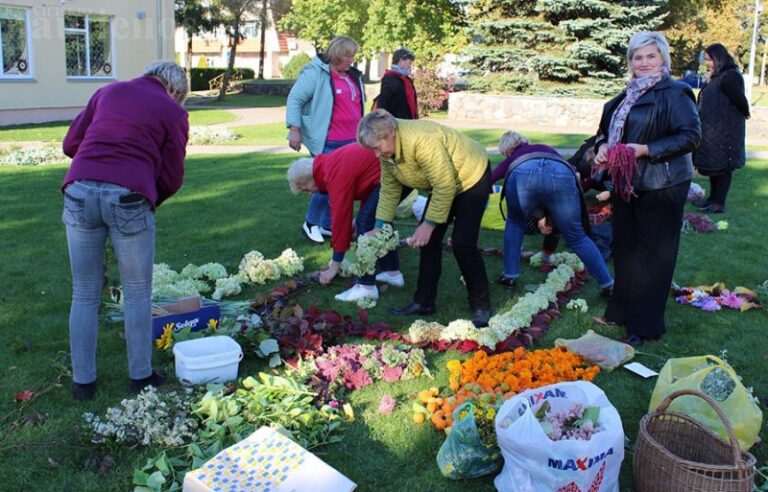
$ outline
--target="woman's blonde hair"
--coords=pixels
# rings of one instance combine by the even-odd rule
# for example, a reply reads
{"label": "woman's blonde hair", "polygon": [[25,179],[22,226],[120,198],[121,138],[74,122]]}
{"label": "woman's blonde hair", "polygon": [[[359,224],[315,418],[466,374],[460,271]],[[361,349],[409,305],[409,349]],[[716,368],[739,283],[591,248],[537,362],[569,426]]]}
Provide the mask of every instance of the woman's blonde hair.
{"label": "woman's blonde hair", "polygon": [[289,168],[287,174],[288,183],[293,194],[297,194],[301,192],[303,186],[314,182],[313,169],[313,158],[301,158],[294,161]]}
{"label": "woman's blonde hair", "polygon": [[397,123],[394,117],[390,113],[383,109],[376,109],[363,117],[359,124],[357,134],[357,140],[363,147],[372,148],[389,136],[392,131],[396,131],[397,127]]}
{"label": "woman's blonde hair", "polygon": [[335,36],[330,42],[324,54],[330,64],[340,61],[342,57],[355,55],[359,49],[358,44],[352,39],[346,36]]}
{"label": "woman's blonde hair", "polygon": [[655,46],[658,50],[664,62],[664,72],[669,75],[671,68],[671,61],[669,44],[664,35],[660,32],[642,31],[633,35],[628,43],[627,56],[628,73],[631,78],[634,74],[631,68],[631,61],[635,51],[641,48],[651,45]]}
{"label": "woman's blonde hair", "polygon": [[500,153],[503,155],[507,155],[507,153],[512,151],[521,145],[530,143],[529,139],[523,135],[513,130],[509,130],[503,134],[500,140],[498,148]]}

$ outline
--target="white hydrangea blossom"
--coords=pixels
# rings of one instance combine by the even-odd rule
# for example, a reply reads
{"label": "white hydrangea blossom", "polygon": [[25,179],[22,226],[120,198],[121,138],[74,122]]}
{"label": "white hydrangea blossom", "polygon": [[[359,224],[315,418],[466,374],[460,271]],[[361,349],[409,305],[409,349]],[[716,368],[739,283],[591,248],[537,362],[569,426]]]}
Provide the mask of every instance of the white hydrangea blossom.
{"label": "white hydrangea blossom", "polygon": [[108,437],[119,443],[126,443],[142,445],[159,444],[165,446],[180,446],[191,440],[197,427],[197,422],[190,413],[191,403],[191,389],[186,389],[181,392],[172,392],[158,393],[153,386],[149,386],[133,399],[123,399],[119,406],[109,408],[104,416],[100,417],[90,413],[85,413],[84,418],[86,423],[94,433],[94,442],[99,442]]}
{"label": "white hydrangea blossom", "polygon": [[283,251],[279,257],[274,260],[281,272],[282,276],[294,276],[300,273],[304,270],[303,260],[295,251],[290,248]]}
{"label": "white hydrangea blossom", "polygon": [[189,130],[189,145],[209,145],[225,143],[235,141],[240,137],[227,127],[217,126],[192,126]]}
{"label": "white hydrangea blossom", "polygon": [[374,273],[375,269],[376,261],[397,248],[399,244],[399,236],[397,231],[394,231],[391,225],[385,224],[375,236],[371,236],[363,235],[358,237],[355,252],[355,261],[353,262],[346,260],[342,263],[340,271],[341,276],[361,276]]}

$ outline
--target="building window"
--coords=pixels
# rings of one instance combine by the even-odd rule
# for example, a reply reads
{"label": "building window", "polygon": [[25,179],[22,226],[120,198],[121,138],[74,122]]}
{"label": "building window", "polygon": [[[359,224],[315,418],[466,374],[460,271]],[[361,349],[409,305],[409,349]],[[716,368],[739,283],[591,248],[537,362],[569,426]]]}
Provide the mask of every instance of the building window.
{"label": "building window", "polygon": [[113,77],[111,21],[109,17],[102,16],[75,14],[65,14],[65,34],[66,68],[68,77]]}
{"label": "building window", "polygon": [[0,78],[10,78],[31,77],[30,42],[28,11],[20,8],[0,7],[0,58],[2,58],[2,70]]}

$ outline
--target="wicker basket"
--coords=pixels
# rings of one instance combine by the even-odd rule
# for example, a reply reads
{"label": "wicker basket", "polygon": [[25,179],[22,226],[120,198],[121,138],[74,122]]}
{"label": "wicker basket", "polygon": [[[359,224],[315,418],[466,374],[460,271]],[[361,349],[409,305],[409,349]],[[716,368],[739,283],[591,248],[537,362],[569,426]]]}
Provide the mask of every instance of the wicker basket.
{"label": "wicker basket", "polygon": [[[635,483],[637,492],[753,492],[756,458],[749,453],[741,451],[730,422],[714,400],[701,392],[690,390],[680,390],[672,393],[666,397],[655,411],[646,415],[641,419],[633,462]],[[683,395],[693,395],[703,399],[711,406],[723,422],[730,442],[724,442],[722,438],[687,415],[676,412],[666,412],[673,399]]]}

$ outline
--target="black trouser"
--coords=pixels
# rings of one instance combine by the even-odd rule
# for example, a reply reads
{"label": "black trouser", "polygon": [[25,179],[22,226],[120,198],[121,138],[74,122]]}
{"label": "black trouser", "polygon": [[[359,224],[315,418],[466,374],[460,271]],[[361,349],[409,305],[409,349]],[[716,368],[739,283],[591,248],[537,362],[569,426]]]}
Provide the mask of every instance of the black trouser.
{"label": "black trouser", "polygon": [[615,285],[605,313],[606,320],[625,326],[629,335],[635,335],[645,338],[657,338],[666,332],[664,317],[665,308],[668,301],[678,252],[683,212],[690,181],[682,183],[665,189],[641,192],[628,203],[623,201],[617,193],[612,194],[613,216],[612,220]]}
{"label": "black trouser", "polygon": [[710,193],[708,201],[710,203],[724,207],[725,205],[726,198],[730,188],[732,180],[732,172],[730,170],[724,174],[709,177],[710,183]]}
{"label": "black trouser", "polygon": [[423,306],[435,306],[438,284],[442,268],[442,242],[449,223],[453,220],[452,246],[454,255],[467,287],[470,310],[481,309],[489,310],[491,306],[488,281],[485,265],[478,248],[478,240],[481,221],[491,189],[490,168],[488,168],[479,182],[454,198],[449,214],[447,222],[436,226],[427,245],[421,248],[418,282],[413,300]]}

